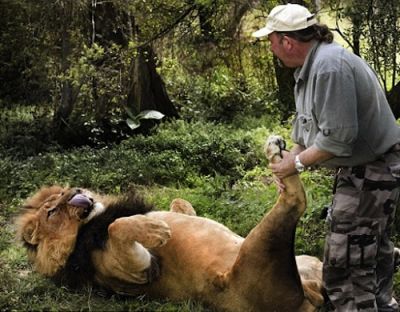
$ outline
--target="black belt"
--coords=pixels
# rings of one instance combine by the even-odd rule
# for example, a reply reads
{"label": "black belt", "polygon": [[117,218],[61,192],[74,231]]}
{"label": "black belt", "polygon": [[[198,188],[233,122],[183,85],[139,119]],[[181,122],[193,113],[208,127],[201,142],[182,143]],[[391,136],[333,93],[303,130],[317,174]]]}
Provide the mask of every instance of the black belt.
{"label": "black belt", "polygon": [[[352,171],[352,173],[360,173],[363,171],[365,171],[365,166],[366,164],[362,165],[354,166],[341,166],[337,167],[336,174],[337,175],[340,169],[351,169]],[[391,153],[398,152],[400,151],[400,143],[397,143],[392,146],[384,153],[380,156],[382,157],[387,154]]]}

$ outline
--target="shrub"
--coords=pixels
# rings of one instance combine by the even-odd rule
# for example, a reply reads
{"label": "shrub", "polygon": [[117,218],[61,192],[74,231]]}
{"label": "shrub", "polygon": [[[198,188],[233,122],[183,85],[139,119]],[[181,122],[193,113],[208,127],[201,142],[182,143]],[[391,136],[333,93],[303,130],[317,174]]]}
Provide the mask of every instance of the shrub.
{"label": "shrub", "polygon": [[245,75],[230,68],[225,64],[216,65],[212,70],[199,73],[198,75],[188,75],[185,71],[183,67],[179,65],[179,61],[174,59],[166,59],[162,69],[165,80],[171,97],[178,108],[182,117],[189,120],[193,119],[207,121],[229,122],[239,115],[245,115],[258,116],[278,111],[269,104],[275,95],[256,80],[254,76],[250,75]]}
{"label": "shrub", "polygon": [[[172,169],[167,167],[170,166],[176,169],[175,172],[180,174],[176,178],[182,182],[189,179],[191,174],[209,175],[214,176],[218,174],[225,176],[229,176],[235,181],[243,175],[243,170],[253,167],[257,162],[253,152],[254,148],[254,142],[249,134],[238,131],[230,131],[229,128],[211,123],[207,123],[176,121],[175,122],[164,124],[157,130],[157,134],[152,136],[137,136],[125,141],[123,145],[125,150],[128,149],[135,150],[150,157],[145,161],[153,165],[146,167],[148,175],[158,164],[160,168]],[[153,154],[157,150],[157,157]],[[166,156],[162,158],[162,153]],[[169,174],[173,173],[171,170]]]}
{"label": "shrub", "polygon": [[120,144],[98,149],[83,147],[61,153],[55,152],[41,154],[27,158],[23,163],[11,157],[3,157],[0,161],[0,195],[7,197],[18,195],[23,198],[33,190],[45,184],[52,184],[56,183],[76,185],[110,191],[120,191],[126,189],[132,183],[136,184],[189,185],[195,183],[197,176],[223,176],[227,185],[231,185],[243,175],[245,171],[255,166],[258,161],[254,153],[254,142],[249,135],[239,131],[235,132],[221,126],[211,124],[189,123],[178,121],[162,125],[152,136],[138,135],[127,140]]}

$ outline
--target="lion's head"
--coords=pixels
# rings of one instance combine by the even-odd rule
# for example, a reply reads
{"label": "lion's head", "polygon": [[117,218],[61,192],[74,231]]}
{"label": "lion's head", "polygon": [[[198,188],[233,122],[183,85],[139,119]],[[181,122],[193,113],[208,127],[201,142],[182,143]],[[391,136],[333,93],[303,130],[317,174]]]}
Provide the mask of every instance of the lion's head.
{"label": "lion's head", "polygon": [[27,248],[30,260],[34,263],[36,270],[40,273],[49,276],[53,276],[60,268],[64,266],[69,256],[74,248],[79,228],[86,220],[93,209],[94,205],[93,200],[87,192],[79,189],[65,188],[58,186],[44,187],[26,201],[24,206],[25,210],[17,219],[18,236]]}

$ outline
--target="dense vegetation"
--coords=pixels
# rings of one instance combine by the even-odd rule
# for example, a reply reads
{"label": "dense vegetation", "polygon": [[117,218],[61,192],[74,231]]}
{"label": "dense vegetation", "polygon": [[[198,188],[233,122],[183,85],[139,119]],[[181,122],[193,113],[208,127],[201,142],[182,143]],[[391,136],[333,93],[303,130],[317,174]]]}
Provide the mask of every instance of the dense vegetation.
{"label": "dense vegetation", "polygon": [[[188,302],[179,305],[151,303],[144,299],[113,298],[109,301],[90,289],[80,295],[57,289],[49,282],[31,272],[24,251],[13,239],[12,220],[25,198],[42,185],[55,183],[77,185],[108,193],[120,193],[132,188],[138,188],[148,200],[156,204],[159,209],[168,209],[169,203],[174,197],[183,197],[192,202],[199,215],[209,217],[225,224],[244,237],[273,204],[277,196],[262,150],[265,138],[272,132],[279,132],[287,137],[287,130],[267,119],[244,119],[241,123],[253,125],[244,128],[217,124],[178,121],[164,124],[148,136],[139,135],[126,140],[120,144],[100,149],[81,147],[62,152],[47,152],[21,160],[7,155],[0,160],[1,232],[0,238],[1,264],[0,308],[4,310],[51,309],[68,309],[101,310],[104,304],[111,310],[152,310],[169,311],[174,308],[193,311],[201,308]],[[297,251],[321,256],[324,224],[319,218],[321,208],[329,202],[330,174],[324,175],[307,173],[304,178],[307,185],[309,208],[299,228]]]}
{"label": "dense vegetation", "polygon": [[[290,70],[280,68],[268,50],[268,44],[251,40],[250,33],[265,22],[265,15],[278,1],[149,0],[145,1],[48,0],[0,0],[0,310],[58,310],[171,311],[207,311],[194,302],[175,303],[150,301],[146,298],[129,298],[107,295],[91,288],[78,293],[57,287],[33,272],[20,245],[15,242],[13,220],[25,198],[44,184],[58,184],[85,187],[101,192],[118,194],[135,187],[159,209],[167,209],[172,198],[181,197],[191,201],[199,214],[221,222],[244,237],[275,202],[277,194],[262,151],[265,138],[271,133],[280,134],[290,141],[290,119],[293,112],[292,79]],[[384,1],[298,1],[322,12],[334,21],[335,35],[368,61],[378,72],[396,116],[400,115],[400,88],[398,70],[399,35],[396,28],[400,14],[400,3],[396,0]],[[296,251],[322,257],[325,228],[324,220],[320,218],[322,208],[330,203],[333,172],[325,170],[302,173],[308,199],[308,209],[297,228]],[[161,121],[139,119],[144,110],[156,110],[166,115]],[[140,127],[132,129],[126,119],[140,121]],[[400,276],[396,274],[396,291],[400,294]],[[395,240],[398,244],[400,227],[397,223]]]}
{"label": "dense vegetation", "polygon": [[[42,153],[22,160],[9,155],[2,155],[0,162],[0,209],[0,310],[66,310],[205,311],[203,307],[191,302],[178,303],[149,301],[145,298],[123,298],[116,296],[109,297],[91,288],[79,293],[56,288],[52,283],[32,272],[23,249],[14,239],[13,217],[19,210],[24,198],[43,185],[56,183],[87,187],[101,192],[118,194],[132,188],[136,188],[159,209],[167,210],[172,199],[180,196],[192,202],[199,215],[208,217],[223,223],[244,237],[276,201],[277,193],[262,152],[265,138],[271,133],[279,133],[288,138],[288,129],[267,118],[243,118],[240,123],[243,127],[232,125],[177,121],[163,124],[147,136],[139,135],[128,139],[117,145],[112,145],[99,149],[84,147],[67,150]],[[298,227],[295,252],[315,255],[321,258],[324,238],[324,221],[320,217],[322,208],[330,202],[330,192],[332,181],[332,171],[313,171],[302,174],[308,198],[308,208]]]}

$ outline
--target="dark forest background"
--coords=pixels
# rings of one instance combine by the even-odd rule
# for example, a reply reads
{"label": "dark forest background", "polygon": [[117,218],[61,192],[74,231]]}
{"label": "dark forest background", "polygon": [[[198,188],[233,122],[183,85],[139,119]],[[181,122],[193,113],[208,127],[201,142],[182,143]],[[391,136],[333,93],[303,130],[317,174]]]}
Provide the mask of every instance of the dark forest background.
{"label": "dark forest background", "polygon": [[[33,153],[56,143],[63,146],[92,145],[119,141],[138,132],[144,132],[154,125],[157,116],[142,114],[153,109],[170,118],[189,120],[228,122],[240,115],[274,115],[275,119],[285,122],[294,110],[292,91],[293,80],[290,70],[279,67],[269,50],[266,42],[257,42],[250,36],[253,31],[264,25],[267,12],[274,6],[285,1],[236,0],[232,1],[200,0],[150,0],[142,1],[56,0],[52,1],[0,0],[0,92],[1,124],[0,141],[7,150],[27,141],[37,143]],[[321,22],[328,22],[338,39],[372,65],[379,75],[396,118],[400,117],[399,34],[398,30],[400,10],[398,1],[372,1],[368,0],[330,1],[290,1],[306,5],[313,11],[320,13]]]}

